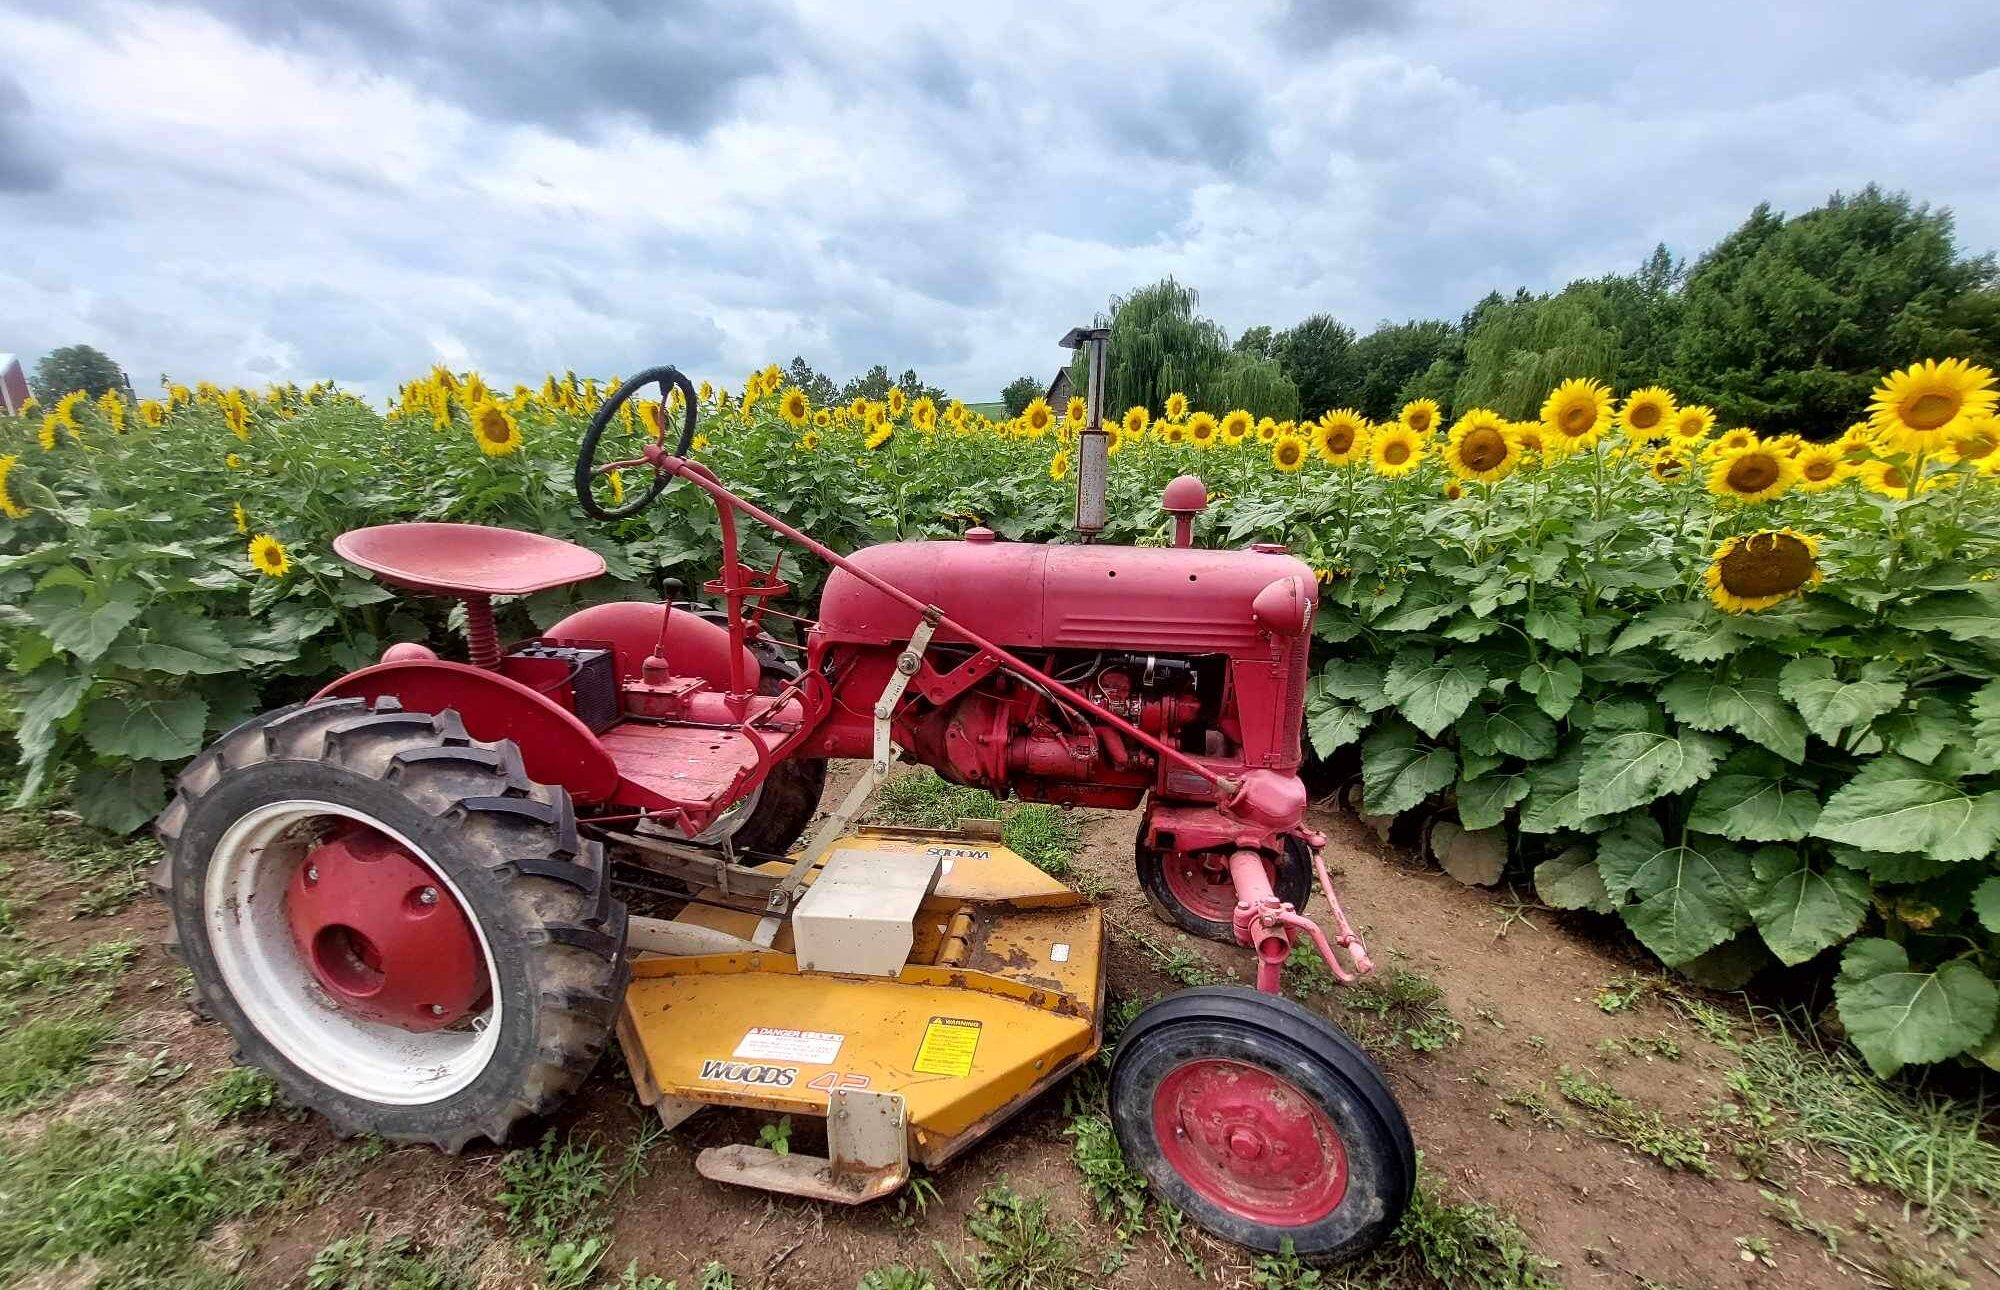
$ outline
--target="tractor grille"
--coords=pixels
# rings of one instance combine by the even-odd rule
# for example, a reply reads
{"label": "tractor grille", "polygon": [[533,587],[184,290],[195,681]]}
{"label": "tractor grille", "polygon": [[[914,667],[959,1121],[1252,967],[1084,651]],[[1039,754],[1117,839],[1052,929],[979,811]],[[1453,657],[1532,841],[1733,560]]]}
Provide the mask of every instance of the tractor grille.
{"label": "tractor grille", "polygon": [[1304,720],[1304,702],[1307,683],[1311,637],[1307,636],[1294,642],[1291,647],[1292,657],[1285,690],[1283,707],[1279,719],[1283,727],[1277,744],[1290,765],[1297,766],[1302,762],[1302,735]]}

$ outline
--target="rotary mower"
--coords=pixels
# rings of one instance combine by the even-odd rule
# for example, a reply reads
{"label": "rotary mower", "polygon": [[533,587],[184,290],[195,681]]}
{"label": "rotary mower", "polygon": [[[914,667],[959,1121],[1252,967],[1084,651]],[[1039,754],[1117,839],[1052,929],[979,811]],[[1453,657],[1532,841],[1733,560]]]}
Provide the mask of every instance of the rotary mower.
{"label": "rotary mower", "polygon": [[[1300,939],[1344,982],[1371,966],[1331,887],[1298,773],[1315,579],[1280,547],[1203,551],[1191,539],[1205,490],[1191,475],[1166,489],[1172,547],[1103,545],[1107,443],[1100,410],[1105,331],[1064,337],[1091,350],[1088,419],[1078,441],[1077,543],[1016,544],[974,527],[961,540],[887,543],[842,556],[739,496],[690,455],[698,400],[678,370],[656,367],[622,384],[594,414],[574,474],[582,510],[603,522],[634,515],[676,480],[707,493],[720,519],[721,571],[704,589],[718,607],[630,602],[585,607],[533,639],[501,645],[492,600],[580,582],[605,570],[594,552],[542,535],[462,524],[393,524],[344,533],[335,549],[390,585],[463,602],[469,661],[406,641],[302,703],[241,724],[191,762],[156,827],[168,851],[156,879],[199,1002],[291,1099],[348,1132],[457,1150],[549,1110],[582,1081],[615,1033],[641,1097],[671,1126],[709,1105],[825,1119],[825,1155],[736,1144],[701,1151],[696,1168],[712,1179],[849,1204],[893,1193],[917,1165],[936,1170],[1098,1054],[1104,1040],[1104,929],[1098,908],[1008,850],[997,834],[856,827],[898,757],[1004,797],[1143,811],[1135,842],[1137,879],[1156,911],[1183,930],[1253,950],[1259,986],[1191,989],[1152,1003],[1118,1036],[1107,1100],[1126,1160],[1200,1225],[1243,1246],[1327,1258],[1359,1253],[1392,1230],[1408,1203],[1416,1167],[1407,1125],[1380,1073],[1338,1029],[1277,993],[1281,968]],[[741,559],[737,526],[757,522],[829,565],[817,616],[790,640],[763,623],[787,582]],[[598,462],[599,447],[619,407],[651,386],[663,411],[638,457]],[[808,835],[834,758],[858,760],[866,770]],[[609,506],[605,477],[615,469],[651,477]],[[1303,913],[1317,884],[1332,937]]]}

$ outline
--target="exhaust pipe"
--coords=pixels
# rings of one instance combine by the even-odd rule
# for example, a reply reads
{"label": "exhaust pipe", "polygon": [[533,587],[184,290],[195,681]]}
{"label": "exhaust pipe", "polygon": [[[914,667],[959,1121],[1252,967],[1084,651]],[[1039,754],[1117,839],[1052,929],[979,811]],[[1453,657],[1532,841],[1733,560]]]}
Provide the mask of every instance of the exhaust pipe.
{"label": "exhaust pipe", "polygon": [[1108,435],[1102,423],[1104,360],[1109,328],[1074,328],[1059,342],[1065,349],[1076,350],[1088,345],[1088,374],[1086,422],[1077,444],[1075,460],[1077,487],[1074,529],[1087,542],[1107,526]]}

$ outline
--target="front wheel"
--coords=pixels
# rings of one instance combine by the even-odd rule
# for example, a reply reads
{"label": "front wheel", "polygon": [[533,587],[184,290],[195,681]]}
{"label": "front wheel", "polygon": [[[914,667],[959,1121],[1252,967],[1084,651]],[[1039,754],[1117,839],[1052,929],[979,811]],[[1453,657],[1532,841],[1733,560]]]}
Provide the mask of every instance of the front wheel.
{"label": "front wheel", "polygon": [[625,910],[610,894],[601,848],[579,837],[567,792],[528,780],[515,744],[471,740],[455,713],[403,713],[391,699],[317,702],[253,720],[226,735],[186,769],[157,827],[167,851],[154,880],[171,911],[175,946],[193,977],[197,1005],[228,1026],[240,1060],[269,1072],[292,1102],[326,1116],[337,1130],[460,1150],[476,1136],[502,1142],[518,1121],[550,1109],[585,1078],[606,1044],[625,980]]}
{"label": "front wheel", "polygon": [[1381,1243],[1394,1230],[1410,1203],[1417,1169],[1409,1126],[1378,1068],[1332,1023],[1289,1000],[1232,985],[1181,991],[1146,1008],[1118,1043],[1110,1078],[1110,1109],[1123,1154],[1159,1194],[1216,1236],[1257,1251],[1279,1252],[1288,1241],[1299,1256],[1323,1262],[1356,1256]]}
{"label": "front wheel", "polygon": [[[1135,862],[1138,881],[1151,906],[1163,919],[1196,936],[1226,944],[1236,944],[1232,920],[1236,896],[1224,853],[1165,853],[1146,847],[1142,841],[1137,848]],[[1302,839],[1286,834],[1281,857],[1266,857],[1265,869],[1277,897],[1302,912],[1314,891],[1315,877],[1310,850]]]}

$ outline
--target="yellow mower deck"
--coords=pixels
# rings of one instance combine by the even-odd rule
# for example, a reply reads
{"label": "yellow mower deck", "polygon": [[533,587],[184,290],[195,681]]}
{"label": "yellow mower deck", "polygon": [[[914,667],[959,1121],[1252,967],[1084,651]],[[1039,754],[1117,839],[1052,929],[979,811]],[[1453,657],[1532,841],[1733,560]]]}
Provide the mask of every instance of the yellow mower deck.
{"label": "yellow mower deck", "polygon": [[[895,976],[840,975],[800,969],[788,923],[768,950],[638,958],[621,1010],[617,1031],[641,1098],[671,1126],[703,1106],[720,1105],[828,1119],[829,1156],[814,1158],[738,1144],[704,1151],[696,1163],[704,1176],[850,1204],[888,1194],[908,1178],[910,1160],[934,1169],[964,1150],[1099,1050],[1104,932],[1099,910],[995,840],[906,830],[861,830],[826,849],[830,857],[849,847],[943,861],[936,885],[917,908],[909,957]],[[673,921],[748,938],[757,916],[692,903]]]}

